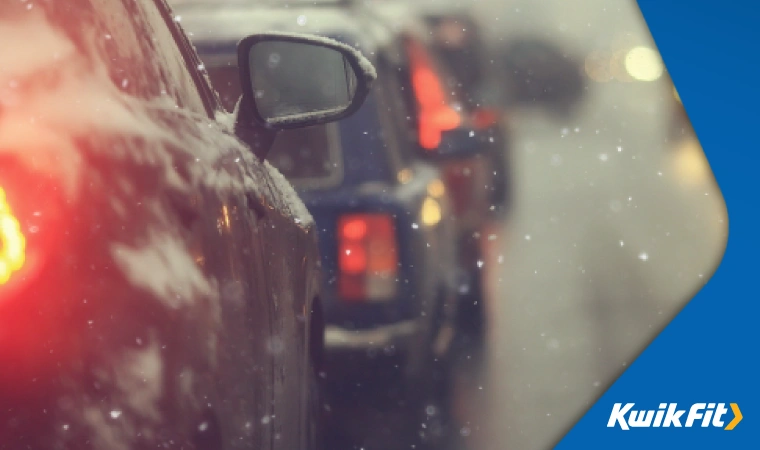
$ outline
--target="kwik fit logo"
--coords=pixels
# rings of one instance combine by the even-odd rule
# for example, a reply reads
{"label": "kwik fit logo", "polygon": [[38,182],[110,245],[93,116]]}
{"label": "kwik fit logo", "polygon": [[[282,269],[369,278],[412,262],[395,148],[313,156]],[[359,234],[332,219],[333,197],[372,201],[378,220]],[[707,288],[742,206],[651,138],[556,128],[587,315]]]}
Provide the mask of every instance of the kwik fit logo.
{"label": "kwik fit logo", "polygon": [[679,409],[678,403],[660,403],[657,410],[634,410],[635,403],[614,403],[607,425],[610,428],[620,427],[623,431],[632,428],[672,427],[679,428],[703,427],[723,428],[725,430],[733,430],[743,417],[737,403],[729,403],[730,409],[734,417],[729,421],[730,415],[725,403],[695,403],[686,409]]}

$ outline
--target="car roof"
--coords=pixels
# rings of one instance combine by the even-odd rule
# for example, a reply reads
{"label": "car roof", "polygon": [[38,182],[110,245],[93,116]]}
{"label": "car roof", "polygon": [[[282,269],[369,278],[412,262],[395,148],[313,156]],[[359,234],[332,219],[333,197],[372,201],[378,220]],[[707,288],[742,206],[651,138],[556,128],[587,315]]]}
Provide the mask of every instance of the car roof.
{"label": "car roof", "polygon": [[318,3],[311,2],[305,5],[291,4],[287,7],[276,5],[229,2],[221,4],[213,2],[191,3],[175,5],[174,9],[184,29],[189,32],[192,40],[202,54],[206,45],[213,44],[233,45],[247,35],[271,31],[291,33],[304,33],[339,38],[346,43],[360,49],[368,59],[392,39],[392,35],[387,28],[363,19],[362,14],[351,7],[344,7],[340,1],[326,2]]}

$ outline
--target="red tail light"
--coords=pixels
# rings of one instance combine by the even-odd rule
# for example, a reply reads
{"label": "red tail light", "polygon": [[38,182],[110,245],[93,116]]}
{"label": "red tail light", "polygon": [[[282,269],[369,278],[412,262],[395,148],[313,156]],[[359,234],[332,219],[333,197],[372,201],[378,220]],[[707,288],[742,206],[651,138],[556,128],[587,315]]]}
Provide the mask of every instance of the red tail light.
{"label": "red tail light", "polygon": [[418,137],[420,146],[428,150],[435,150],[440,144],[442,131],[453,129],[460,125],[461,119],[459,113],[450,106],[443,84],[436,72],[433,62],[423,47],[415,41],[407,41],[407,50],[410,61],[411,79],[412,85],[419,109],[418,118]]}
{"label": "red tail light", "polygon": [[364,300],[373,301],[389,299],[395,295],[398,264],[398,252],[395,225],[391,215],[378,214],[352,214],[342,216],[338,222],[338,257],[339,275],[338,286],[340,297],[346,300]]}
{"label": "red tail light", "polygon": [[55,181],[49,177],[38,173],[33,174],[4,159],[0,164],[0,303],[18,293],[21,288],[28,285],[62,237],[63,225],[60,220],[64,206],[63,199]]}
{"label": "red tail light", "polygon": [[0,285],[6,284],[13,273],[21,269],[25,261],[25,255],[26,239],[21,230],[19,222],[7,200],[4,189],[0,186]]}

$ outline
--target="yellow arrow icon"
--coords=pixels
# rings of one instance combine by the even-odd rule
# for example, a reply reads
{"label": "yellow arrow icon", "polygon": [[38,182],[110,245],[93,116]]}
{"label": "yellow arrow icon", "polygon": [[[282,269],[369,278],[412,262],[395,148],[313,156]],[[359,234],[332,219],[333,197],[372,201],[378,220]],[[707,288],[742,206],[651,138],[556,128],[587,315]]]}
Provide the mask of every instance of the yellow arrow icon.
{"label": "yellow arrow icon", "polygon": [[742,421],[743,417],[737,403],[731,403],[730,406],[734,414],[734,419],[723,429],[728,430],[733,430],[737,424],[738,424]]}

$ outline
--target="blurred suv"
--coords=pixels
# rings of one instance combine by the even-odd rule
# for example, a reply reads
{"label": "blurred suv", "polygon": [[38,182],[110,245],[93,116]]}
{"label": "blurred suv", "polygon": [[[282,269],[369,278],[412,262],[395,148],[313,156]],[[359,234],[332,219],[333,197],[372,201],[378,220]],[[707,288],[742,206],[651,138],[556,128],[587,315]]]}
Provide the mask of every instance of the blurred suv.
{"label": "blurred suv", "polygon": [[[427,34],[431,36],[429,47],[451,71],[452,84],[461,94],[471,114],[487,125],[490,135],[487,155],[492,175],[490,189],[492,193],[490,206],[499,217],[508,216],[511,211],[513,191],[513,175],[511,171],[512,135],[504,108],[507,86],[499,76],[499,66],[494,64],[494,53],[482,35],[478,22],[467,8],[440,5],[436,3],[421,3],[410,6],[427,26]],[[404,10],[403,6],[395,5],[399,15]]]}
{"label": "blurred suv", "polygon": [[400,108],[419,158],[432,162],[443,171],[445,185],[455,205],[459,262],[456,282],[460,301],[457,316],[457,328],[469,343],[482,344],[487,320],[483,292],[483,258],[484,236],[494,217],[504,217],[510,207],[508,200],[511,196],[509,166],[510,153],[505,141],[508,135],[500,112],[477,101],[476,87],[462,82],[457,75],[468,68],[462,67],[453,68],[445,55],[436,45],[436,34],[414,6],[401,2],[390,1],[367,4],[360,2],[349,2],[349,7],[356,15],[381,24],[386,31],[400,45],[389,59],[389,77],[393,79],[404,100]]}

